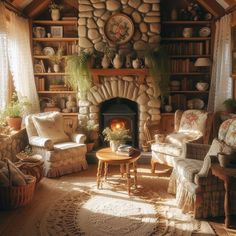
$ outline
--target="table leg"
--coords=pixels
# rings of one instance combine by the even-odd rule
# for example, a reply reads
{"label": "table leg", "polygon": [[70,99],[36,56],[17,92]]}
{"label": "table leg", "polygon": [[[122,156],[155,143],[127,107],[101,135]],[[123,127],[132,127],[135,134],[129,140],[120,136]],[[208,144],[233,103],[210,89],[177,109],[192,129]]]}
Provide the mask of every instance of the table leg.
{"label": "table leg", "polygon": [[130,189],[131,185],[130,187],[131,183],[130,170],[130,165],[128,164],[126,164],[126,169],[127,181],[127,185],[128,195],[130,195]]}
{"label": "table leg", "polygon": [[135,162],[133,162],[133,166],[134,176],[134,185],[136,189],[137,187],[137,163]]}
{"label": "table leg", "polygon": [[106,182],[107,179],[108,167],[108,163],[105,162],[104,167],[104,178]]}
{"label": "table leg", "polygon": [[102,171],[102,169],[103,163],[100,159],[98,163],[97,174],[97,189],[99,189],[101,183]]}
{"label": "table leg", "polygon": [[124,176],[124,172],[125,172],[124,168],[124,164],[121,164],[120,167],[120,172],[122,179]]}
{"label": "table leg", "polygon": [[151,173],[153,173],[154,175],[155,171],[157,165],[157,162],[153,160],[151,160]]}
{"label": "table leg", "polygon": [[227,229],[230,225],[230,210],[229,206],[230,196],[230,191],[229,186],[227,181],[224,181],[225,193],[224,205],[225,217],[225,225]]}

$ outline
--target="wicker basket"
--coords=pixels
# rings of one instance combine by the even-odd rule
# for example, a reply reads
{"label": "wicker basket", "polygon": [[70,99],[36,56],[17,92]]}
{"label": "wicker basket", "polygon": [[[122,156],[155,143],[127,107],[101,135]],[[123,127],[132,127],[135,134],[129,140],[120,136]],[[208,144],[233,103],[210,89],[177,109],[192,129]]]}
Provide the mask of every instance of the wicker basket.
{"label": "wicker basket", "polygon": [[[29,183],[23,186],[16,186],[0,187],[0,210],[9,210],[24,206],[29,203],[30,203],[33,197],[34,192],[35,188],[36,178],[32,176],[28,175],[27,176],[28,182]],[[7,160],[7,164],[9,173],[10,184],[12,182],[11,179],[11,174],[9,170],[9,164]]]}

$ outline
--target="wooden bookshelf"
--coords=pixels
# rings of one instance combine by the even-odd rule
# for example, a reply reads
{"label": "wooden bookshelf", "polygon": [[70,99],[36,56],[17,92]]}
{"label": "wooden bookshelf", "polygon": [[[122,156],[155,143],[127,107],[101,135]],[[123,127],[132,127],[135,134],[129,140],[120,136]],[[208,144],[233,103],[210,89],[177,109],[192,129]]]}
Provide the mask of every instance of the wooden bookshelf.
{"label": "wooden bookshelf", "polygon": [[[208,101],[209,91],[198,91],[196,88],[196,83],[203,80],[210,84],[211,67],[205,68],[196,68],[194,65],[198,58],[207,58],[212,59],[212,29],[210,35],[206,37],[200,36],[200,32],[201,28],[206,27],[211,28],[212,22],[203,20],[202,21],[180,20],[166,20],[162,22],[162,34],[161,43],[165,48],[169,55],[170,61],[171,76],[170,79],[172,81],[180,81],[180,90],[170,90],[170,97],[168,101],[172,106],[174,111],[177,109],[188,109],[187,104],[188,100],[195,99],[201,99],[204,103],[206,109]],[[183,37],[183,31],[185,27],[190,27],[193,29],[193,33],[191,37]],[[169,17],[163,17],[166,19]]]}
{"label": "wooden bookshelf", "polygon": [[39,25],[57,25],[61,26],[62,24],[62,26],[71,25],[77,25],[78,23],[78,21],[76,20],[59,20],[55,21],[49,20],[35,20],[31,23]]}
{"label": "wooden bookshelf", "polygon": [[55,37],[48,38],[44,37],[46,38],[34,38],[31,40],[38,42],[59,42],[57,41],[62,42],[68,42],[75,41],[79,41],[79,38],[70,37],[66,38],[53,38]]}

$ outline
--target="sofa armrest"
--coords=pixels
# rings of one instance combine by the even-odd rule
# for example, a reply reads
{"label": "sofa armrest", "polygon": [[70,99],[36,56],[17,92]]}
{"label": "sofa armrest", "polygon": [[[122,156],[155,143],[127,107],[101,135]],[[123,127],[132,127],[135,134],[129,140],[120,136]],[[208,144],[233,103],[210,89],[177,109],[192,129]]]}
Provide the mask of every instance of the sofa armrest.
{"label": "sofa armrest", "polygon": [[208,151],[209,151],[210,145],[202,144],[190,143],[186,143],[184,144],[185,154],[185,158],[192,159],[200,160],[204,160],[205,157]]}
{"label": "sofa armrest", "polygon": [[210,169],[212,164],[214,163],[218,163],[218,157],[213,155],[211,155],[206,157],[203,163],[203,165],[200,171],[195,175],[194,182],[198,185],[206,185],[209,177],[210,174],[211,176],[211,172]]}
{"label": "sofa armrest", "polygon": [[86,139],[86,136],[84,134],[72,133],[71,135],[71,139],[72,141],[80,144],[84,144]]}
{"label": "sofa armrest", "polygon": [[44,148],[48,150],[53,150],[53,143],[51,139],[39,137],[40,136],[33,136],[29,138],[29,143],[30,145]]}

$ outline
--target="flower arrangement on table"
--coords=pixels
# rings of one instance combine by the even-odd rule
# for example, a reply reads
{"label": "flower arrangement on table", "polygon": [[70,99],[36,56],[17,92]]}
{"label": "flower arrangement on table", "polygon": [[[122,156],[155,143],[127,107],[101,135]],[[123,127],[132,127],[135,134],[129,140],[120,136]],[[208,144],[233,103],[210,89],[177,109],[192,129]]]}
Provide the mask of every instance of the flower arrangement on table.
{"label": "flower arrangement on table", "polygon": [[112,151],[116,151],[119,145],[123,143],[124,143],[124,141],[131,138],[131,136],[129,134],[129,129],[122,128],[112,129],[108,127],[107,127],[103,130],[102,134],[104,135],[104,140],[110,142],[110,146],[112,150]]}

